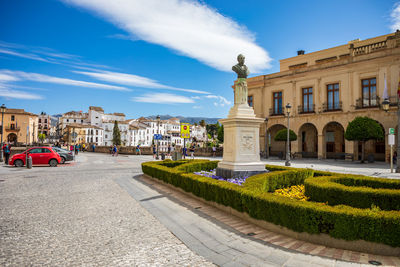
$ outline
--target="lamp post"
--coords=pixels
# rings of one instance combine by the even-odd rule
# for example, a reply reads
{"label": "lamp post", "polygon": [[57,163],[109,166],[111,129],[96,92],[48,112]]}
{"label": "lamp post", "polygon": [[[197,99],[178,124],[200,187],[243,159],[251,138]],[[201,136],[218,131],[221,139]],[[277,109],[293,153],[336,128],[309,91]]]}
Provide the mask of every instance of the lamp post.
{"label": "lamp post", "polygon": [[[397,137],[397,158],[400,154],[400,102],[398,97],[398,103],[397,118],[398,122]],[[386,112],[388,112],[389,111],[390,103],[388,99],[384,99],[384,100],[382,103],[382,109]],[[397,159],[396,162],[396,173],[400,173],[400,160]]]}
{"label": "lamp post", "polygon": [[[155,118],[157,119],[157,123],[158,127],[157,134],[160,134],[160,117],[159,115]],[[157,138],[157,151],[156,158],[158,161],[159,157],[159,135]]]}
{"label": "lamp post", "polygon": [[3,156],[3,139],[4,123],[4,115],[6,108],[4,104],[3,103],[1,107],[0,105],[0,111],[2,115],[1,132],[1,140],[0,157],[0,162],[3,162],[4,161]]}
{"label": "lamp post", "polygon": [[287,118],[288,122],[287,131],[287,146],[286,151],[287,149],[286,158],[285,166],[291,166],[290,161],[290,140],[289,136],[290,130],[290,119],[291,105],[288,103],[286,106]]}
{"label": "lamp post", "polygon": [[266,117],[265,120],[265,128],[266,126],[265,133],[265,145],[266,157],[268,160],[269,156],[269,145],[268,130],[267,125],[268,121],[268,117]]}

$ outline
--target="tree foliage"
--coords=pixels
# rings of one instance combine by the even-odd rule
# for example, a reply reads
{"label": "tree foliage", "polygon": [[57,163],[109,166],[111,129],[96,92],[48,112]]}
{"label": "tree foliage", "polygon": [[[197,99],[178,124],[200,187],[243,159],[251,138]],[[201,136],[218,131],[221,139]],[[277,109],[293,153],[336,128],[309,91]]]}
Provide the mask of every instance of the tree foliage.
{"label": "tree foliage", "polygon": [[204,119],[200,121],[199,124],[200,126],[205,127],[206,125],[206,123]]}
{"label": "tree foliage", "polygon": [[38,135],[38,139],[43,143],[46,138],[46,135],[43,133],[39,133]]}
{"label": "tree foliage", "polygon": [[113,140],[112,140],[114,145],[121,145],[121,136],[117,121],[114,122],[113,135]]}
{"label": "tree foliage", "polygon": [[380,140],[384,139],[384,133],[382,128],[380,124],[376,121],[368,117],[357,117],[352,121],[350,122],[346,129],[345,134],[345,139],[352,141],[360,141],[364,142],[372,139],[375,140]]}
{"label": "tree foliage", "polygon": [[[274,138],[275,141],[287,141],[287,130],[286,128],[278,131]],[[289,140],[291,141],[295,141],[297,140],[297,136],[295,132],[291,130],[289,132]]]}
{"label": "tree foliage", "polygon": [[207,133],[211,135],[212,138],[216,138],[214,137],[217,136],[218,130],[220,126],[217,122],[216,124],[208,124],[206,125],[206,129]]}
{"label": "tree foliage", "polygon": [[217,138],[219,142],[223,143],[224,141],[224,129],[223,125],[221,125],[218,130]]}

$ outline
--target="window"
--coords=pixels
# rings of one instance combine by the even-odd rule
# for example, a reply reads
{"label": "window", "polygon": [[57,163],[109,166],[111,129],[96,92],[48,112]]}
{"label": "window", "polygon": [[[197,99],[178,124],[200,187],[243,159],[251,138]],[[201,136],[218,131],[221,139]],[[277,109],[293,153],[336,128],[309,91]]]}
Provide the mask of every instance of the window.
{"label": "window", "polygon": [[36,148],[29,150],[28,153],[31,154],[37,154],[42,153],[42,149],[40,148]]}
{"label": "window", "polygon": [[372,107],[377,106],[376,84],[376,78],[371,78],[369,79],[363,79],[362,82],[362,103],[363,107]]}
{"label": "window", "polygon": [[51,151],[50,150],[46,148],[42,148],[42,153],[51,153]]}
{"label": "window", "polygon": [[44,122],[47,123],[47,119],[46,118]]}
{"label": "window", "polygon": [[251,107],[253,107],[253,96],[248,96],[248,105]]}
{"label": "window", "polygon": [[96,130],[96,135],[98,135],[98,130]]}
{"label": "window", "polygon": [[96,142],[98,142],[98,137],[96,137]]}
{"label": "window", "polygon": [[15,121],[15,116],[13,115],[11,115],[11,121]]}
{"label": "window", "polygon": [[302,112],[308,113],[306,112],[312,112],[314,111],[313,106],[313,88],[311,87],[309,88],[304,88],[302,89],[302,93],[303,99],[302,97],[303,104],[303,108]]}
{"label": "window", "polygon": [[76,122],[76,119],[74,119],[74,122]]}
{"label": "window", "polygon": [[277,92],[273,93],[273,114],[283,114],[282,105],[282,92]]}
{"label": "window", "polygon": [[[41,123],[41,119],[39,118],[38,122]],[[13,120],[13,115],[11,118],[12,122]]]}
{"label": "window", "polygon": [[81,123],[83,123],[83,120],[81,120]]}
{"label": "window", "polygon": [[108,138],[108,135],[106,133],[105,138]]}
{"label": "window", "polygon": [[15,124],[10,124],[10,129],[13,130],[15,129]]}
{"label": "window", "polygon": [[69,122],[69,119],[65,120],[68,122]]}
{"label": "window", "polygon": [[336,110],[340,109],[339,98],[339,84],[337,83],[333,84],[328,84],[327,87],[327,104],[328,102],[327,109],[330,110]]}

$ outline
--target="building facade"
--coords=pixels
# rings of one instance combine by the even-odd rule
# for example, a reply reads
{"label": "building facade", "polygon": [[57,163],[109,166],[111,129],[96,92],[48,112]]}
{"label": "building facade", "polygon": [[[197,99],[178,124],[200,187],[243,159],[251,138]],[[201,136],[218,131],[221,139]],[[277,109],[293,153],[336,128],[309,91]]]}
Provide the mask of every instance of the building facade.
{"label": "building facade", "polygon": [[[25,144],[31,144],[37,142],[38,130],[38,115],[31,113],[27,112],[22,109],[6,109],[4,116],[4,128],[1,124],[0,133],[3,132],[3,137],[2,142],[8,142],[12,144],[22,143]],[[1,123],[1,116],[0,118],[0,125]]]}
{"label": "building facade", "polygon": [[[388,160],[390,151],[387,141],[388,128],[397,128],[397,96],[400,68],[400,31],[395,33],[364,40],[355,40],[344,45],[306,54],[302,51],[298,51],[298,56],[280,60],[280,72],[271,74],[248,78],[248,87],[249,101],[253,107],[257,117],[266,118],[266,122],[260,129],[260,151],[269,152],[270,156],[282,154],[285,149],[285,143],[274,141],[274,137],[279,130],[287,127],[287,115],[285,107],[289,102],[292,107],[290,117],[290,127],[297,135],[297,140],[291,143],[291,152],[300,157],[360,159],[361,145],[356,142],[348,141],[344,138],[344,132],[350,121],[359,116],[367,116],[379,122],[385,133],[385,140],[379,141],[368,141],[365,148],[366,155],[372,157],[376,160]],[[382,97],[384,93],[385,83],[391,105],[390,112],[385,112],[381,109]]]}

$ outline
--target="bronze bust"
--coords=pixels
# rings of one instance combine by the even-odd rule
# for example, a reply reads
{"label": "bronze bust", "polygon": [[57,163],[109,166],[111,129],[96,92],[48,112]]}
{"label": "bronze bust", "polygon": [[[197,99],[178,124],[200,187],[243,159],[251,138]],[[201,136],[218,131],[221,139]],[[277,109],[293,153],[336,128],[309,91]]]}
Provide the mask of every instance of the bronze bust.
{"label": "bronze bust", "polygon": [[234,65],[232,68],[233,71],[237,73],[239,79],[240,78],[247,78],[248,74],[249,76],[249,71],[247,67],[244,63],[245,59],[244,55],[240,54],[239,54],[237,58],[238,62],[238,64]]}

